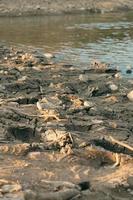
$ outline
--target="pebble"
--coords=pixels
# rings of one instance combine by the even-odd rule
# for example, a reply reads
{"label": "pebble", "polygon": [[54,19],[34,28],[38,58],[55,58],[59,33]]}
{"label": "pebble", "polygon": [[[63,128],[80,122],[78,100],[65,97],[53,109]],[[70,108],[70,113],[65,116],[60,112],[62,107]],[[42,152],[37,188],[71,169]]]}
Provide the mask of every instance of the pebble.
{"label": "pebble", "polygon": [[23,76],[17,80],[19,81],[17,82],[22,82],[27,80],[29,78],[27,76]]}
{"label": "pebble", "polygon": [[132,72],[132,70],[131,69],[127,69],[126,72],[127,74],[131,74]]}
{"label": "pebble", "polygon": [[87,82],[88,80],[88,75],[82,74],[79,75],[79,80],[83,82]]}
{"label": "pebble", "polygon": [[28,154],[28,158],[32,160],[34,160],[38,159],[38,157],[42,154],[39,152],[31,152]]}
{"label": "pebble", "polygon": [[27,53],[23,54],[21,58],[23,62],[26,62],[24,61],[29,62],[27,61],[32,62],[35,64],[39,64],[43,62],[43,64],[48,64],[48,62],[46,56],[45,56],[40,52],[36,52],[35,54],[31,54]]}
{"label": "pebble", "polygon": [[48,59],[54,58],[54,55],[50,53],[44,53],[44,56]]}
{"label": "pebble", "polygon": [[112,91],[114,92],[118,90],[118,86],[114,84],[110,84],[109,87],[111,90]]}
{"label": "pebble", "polygon": [[127,66],[126,72],[127,74],[131,74],[132,73],[132,69],[131,66]]}
{"label": "pebble", "polygon": [[8,71],[2,70],[0,70],[0,74],[2,74],[7,75],[8,73]]}
{"label": "pebble", "polygon": [[131,91],[127,94],[127,98],[131,101],[133,102],[133,90]]}
{"label": "pebble", "polygon": [[84,101],[84,106],[87,107],[93,107],[94,105],[94,103],[88,101]]}
{"label": "pebble", "polygon": [[122,77],[122,76],[119,72],[117,73],[113,76],[117,79],[121,79]]}

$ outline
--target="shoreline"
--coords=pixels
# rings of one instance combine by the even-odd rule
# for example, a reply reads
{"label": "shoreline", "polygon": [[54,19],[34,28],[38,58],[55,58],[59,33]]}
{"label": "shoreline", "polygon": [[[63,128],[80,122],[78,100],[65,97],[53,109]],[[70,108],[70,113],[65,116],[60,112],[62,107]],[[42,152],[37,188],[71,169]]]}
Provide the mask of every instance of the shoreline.
{"label": "shoreline", "polygon": [[0,130],[0,160],[1,158],[0,168],[3,172],[0,177],[0,182],[1,198],[4,199],[8,194],[10,200],[14,200],[19,199],[23,200],[38,199],[48,199],[53,200],[64,199],[64,200],[72,198],[81,200],[92,199],[98,200],[100,195],[101,200],[112,199],[117,200],[119,194],[119,199],[123,200],[123,195],[122,191],[124,191],[124,198],[129,200],[132,199],[133,176],[133,137],[132,133],[133,127],[132,121],[133,105],[133,92],[129,93],[132,89],[133,83],[132,79],[120,78],[118,70],[110,68],[107,64],[96,61],[88,65],[88,69],[80,69],[75,66],[61,63],[54,63],[52,59],[53,55],[42,52],[34,48],[21,48],[17,46],[10,46],[0,45]]}
{"label": "shoreline", "polygon": [[52,0],[43,1],[37,0],[39,1],[30,0],[32,1],[25,0],[22,2],[18,0],[11,0],[13,1],[7,0],[8,1],[1,0],[0,3],[0,16],[27,16],[46,15],[52,15],[71,14],[77,14],[90,13],[88,14],[95,13],[118,12],[125,11],[129,11],[133,10],[133,2],[127,0],[126,2],[125,2],[121,0],[117,1],[117,4],[115,0],[107,1],[103,0],[99,1],[86,0],[82,0],[82,2],[79,0],[75,2],[75,0],[66,1],[62,0],[57,0],[53,2]]}

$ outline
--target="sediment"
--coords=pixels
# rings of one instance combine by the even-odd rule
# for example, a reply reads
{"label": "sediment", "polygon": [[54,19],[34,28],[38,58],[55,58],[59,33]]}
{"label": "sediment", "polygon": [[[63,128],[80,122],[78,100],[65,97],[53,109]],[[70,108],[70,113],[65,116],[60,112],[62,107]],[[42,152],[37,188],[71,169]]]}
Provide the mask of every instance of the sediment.
{"label": "sediment", "polygon": [[107,64],[96,61],[88,64],[88,68],[84,69],[64,63],[54,63],[54,56],[46,54],[33,48],[8,47],[1,43],[0,48],[0,150],[0,199],[17,199],[28,200],[33,199],[37,200],[48,199],[53,200],[66,199],[117,199],[132,199],[133,183],[133,153],[132,149],[133,141],[133,125],[132,121],[133,113],[133,101],[126,95],[132,90],[133,84],[132,79],[122,78],[121,73]]}

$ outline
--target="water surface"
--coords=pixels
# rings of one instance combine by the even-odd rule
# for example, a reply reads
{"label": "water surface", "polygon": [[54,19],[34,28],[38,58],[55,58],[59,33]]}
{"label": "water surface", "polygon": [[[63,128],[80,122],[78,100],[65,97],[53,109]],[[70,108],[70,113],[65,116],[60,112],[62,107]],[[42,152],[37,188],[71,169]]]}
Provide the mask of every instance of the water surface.
{"label": "water surface", "polygon": [[12,18],[4,17],[0,18],[0,41],[4,41],[15,44],[22,44],[42,48],[48,52],[53,52],[56,54],[57,60],[62,62],[71,63],[80,67],[86,67],[92,59],[97,59],[109,63],[114,67],[119,66],[122,70],[123,73],[125,73],[127,65],[132,67],[133,55],[133,13],[114,13],[112,14],[106,14],[84,15],[72,15],[50,16],[21,17],[17,18]]}

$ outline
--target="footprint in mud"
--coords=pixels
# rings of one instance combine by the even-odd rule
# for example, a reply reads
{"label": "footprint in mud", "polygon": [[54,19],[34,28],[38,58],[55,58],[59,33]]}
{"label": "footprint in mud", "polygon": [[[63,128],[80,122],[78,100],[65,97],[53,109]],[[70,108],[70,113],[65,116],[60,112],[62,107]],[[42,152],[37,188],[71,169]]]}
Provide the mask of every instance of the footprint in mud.
{"label": "footprint in mud", "polygon": [[31,141],[35,138],[34,131],[35,130],[29,127],[21,127],[17,126],[19,127],[15,126],[17,127],[10,127],[7,129],[6,138],[6,139],[10,141],[14,141],[17,140],[15,141],[25,142],[29,143]]}

